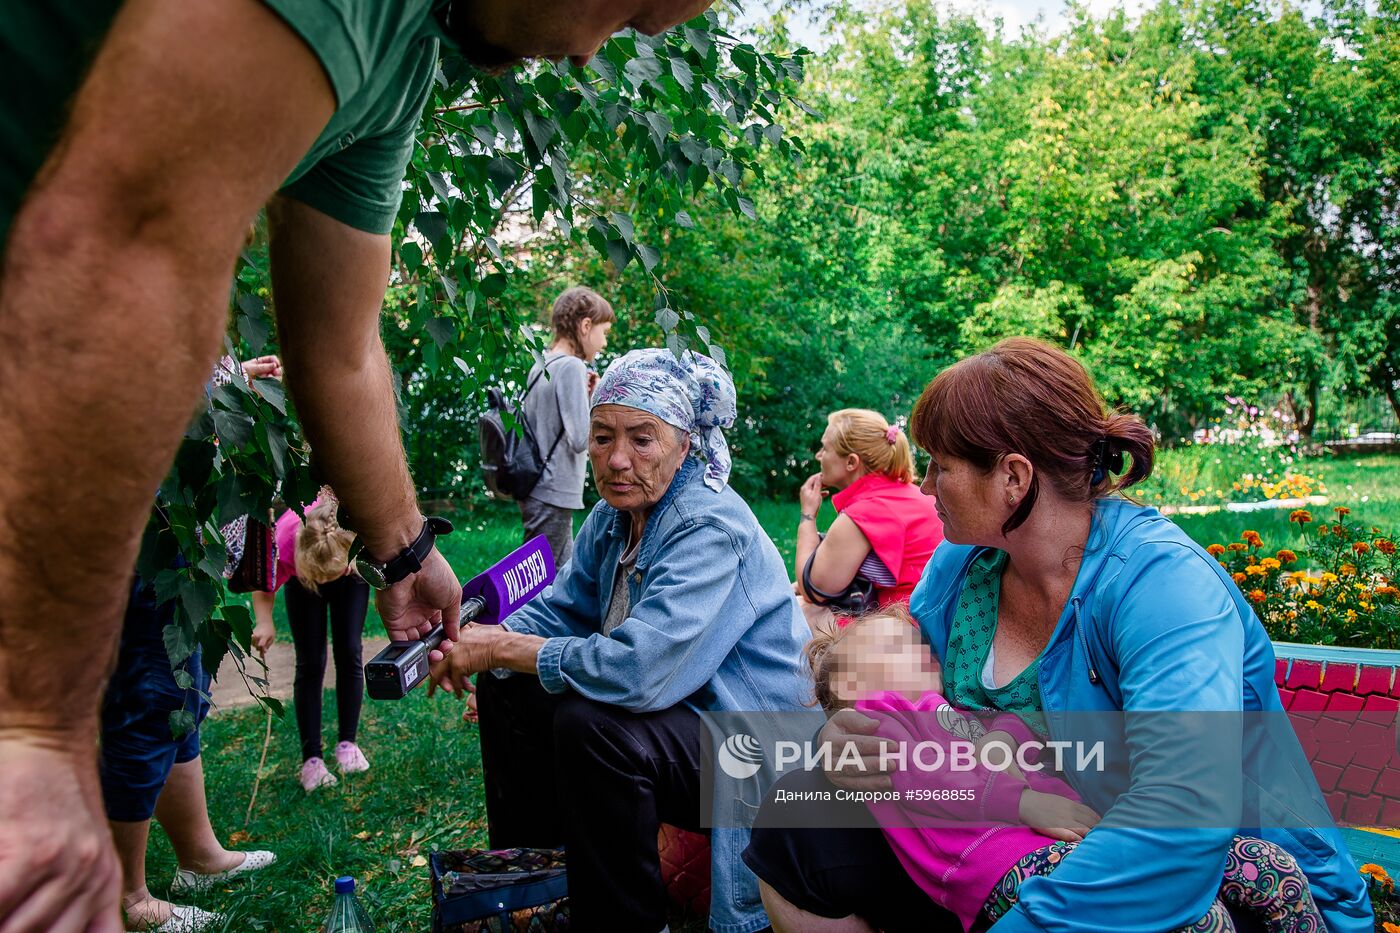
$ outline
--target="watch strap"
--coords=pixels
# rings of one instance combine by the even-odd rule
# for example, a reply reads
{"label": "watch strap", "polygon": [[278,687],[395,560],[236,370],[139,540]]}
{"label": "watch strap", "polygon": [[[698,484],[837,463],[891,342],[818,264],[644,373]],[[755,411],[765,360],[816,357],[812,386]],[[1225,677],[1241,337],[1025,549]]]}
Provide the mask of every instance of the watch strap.
{"label": "watch strap", "polygon": [[447,519],[433,516],[425,519],[423,527],[413,542],[396,556],[383,564],[383,573],[385,586],[391,586],[419,571],[432,550],[437,537],[451,532],[454,528]]}

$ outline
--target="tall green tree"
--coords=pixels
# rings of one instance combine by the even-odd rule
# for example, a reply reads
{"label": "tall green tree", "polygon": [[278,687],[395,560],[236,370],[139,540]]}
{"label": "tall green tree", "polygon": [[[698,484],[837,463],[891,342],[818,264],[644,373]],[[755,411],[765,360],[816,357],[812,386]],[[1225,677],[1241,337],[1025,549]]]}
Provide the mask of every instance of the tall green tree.
{"label": "tall green tree", "polygon": [[[426,421],[445,414],[460,423],[469,404],[437,405],[447,385],[469,400],[487,385],[510,380],[539,347],[512,284],[529,277],[533,262],[526,235],[532,229],[553,231],[579,248],[595,249],[619,270],[634,264],[652,278],[654,315],[672,348],[696,345],[724,359],[689,309],[674,302],[658,277],[660,231],[691,223],[686,206],[710,198],[737,214],[754,216],[754,206],[741,187],[746,171],[766,148],[791,158],[802,146],[779,122],[803,76],[803,53],[772,54],[728,33],[712,11],[660,37],[622,34],[607,43],[586,70],[542,63],[495,77],[482,75],[455,58],[444,60],[423,120],[395,232],[395,270],[384,330],[400,373],[403,409]],[[165,632],[168,654],[178,664],[203,643],[205,667],[213,671],[230,650],[241,664],[250,647],[251,621],[242,606],[225,598],[219,576],[226,549],[218,528],[241,513],[265,514],[279,481],[287,503],[307,502],[317,486],[289,404],[275,384],[251,388],[235,385],[213,391],[210,410],[194,421],[162,491],[163,518],[148,529],[139,566],[163,599],[178,599],[177,621]],[[266,260],[254,249],[240,263],[232,296],[234,350],[253,354],[276,350],[275,332],[268,321]],[[603,210],[608,197],[625,190],[636,211]],[[185,557],[184,566],[170,567],[177,552]],[[574,167],[586,155],[587,173]]]}

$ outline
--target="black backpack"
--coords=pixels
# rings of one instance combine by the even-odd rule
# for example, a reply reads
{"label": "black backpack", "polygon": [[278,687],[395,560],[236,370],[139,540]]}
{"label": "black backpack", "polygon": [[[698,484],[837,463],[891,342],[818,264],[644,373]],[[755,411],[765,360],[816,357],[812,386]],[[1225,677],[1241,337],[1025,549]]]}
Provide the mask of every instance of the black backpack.
{"label": "black backpack", "polygon": [[502,392],[494,387],[488,390],[488,409],[478,418],[478,429],[481,451],[481,468],[488,489],[493,498],[508,501],[526,499],[539,482],[546,466],[564,435],[562,430],[545,457],[541,457],[537,440],[524,412],[524,400],[548,368],[548,363],[530,382],[518,403],[510,407],[513,419],[520,427],[519,432],[507,427],[503,414],[509,406]]}

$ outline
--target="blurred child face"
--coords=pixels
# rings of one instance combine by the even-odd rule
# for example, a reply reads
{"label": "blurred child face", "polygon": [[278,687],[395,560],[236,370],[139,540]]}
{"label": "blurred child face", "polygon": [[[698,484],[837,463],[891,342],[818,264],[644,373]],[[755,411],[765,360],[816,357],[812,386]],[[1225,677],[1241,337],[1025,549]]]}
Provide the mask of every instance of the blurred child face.
{"label": "blurred child face", "polygon": [[876,616],[852,624],[854,628],[833,648],[837,653],[832,666],[831,692],[844,703],[849,704],[881,692],[898,692],[912,701],[927,692],[942,692],[943,685],[940,666],[923,640],[919,631],[904,621],[886,616]]}

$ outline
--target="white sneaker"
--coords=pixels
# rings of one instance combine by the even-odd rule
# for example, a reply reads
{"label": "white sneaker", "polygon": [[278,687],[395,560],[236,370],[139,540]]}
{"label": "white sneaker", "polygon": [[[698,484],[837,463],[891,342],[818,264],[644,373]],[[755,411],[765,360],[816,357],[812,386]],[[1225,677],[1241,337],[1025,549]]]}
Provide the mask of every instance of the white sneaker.
{"label": "white sneaker", "polygon": [[226,918],[222,915],[191,906],[174,905],[170,918],[159,926],[145,928],[152,933],[202,933],[207,930],[212,930],[226,923]]}
{"label": "white sneaker", "polygon": [[305,760],[300,775],[300,783],[305,791],[310,792],[322,786],[332,786],[338,783],[337,778],[329,772],[323,759],[318,757]]}
{"label": "white sneaker", "polygon": [[270,865],[277,860],[274,852],[263,850],[244,852],[244,858],[241,863],[225,871],[209,874],[200,874],[188,869],[178,869],[170,885],[171,894],[201,891],[239,875],[257,871]]}

